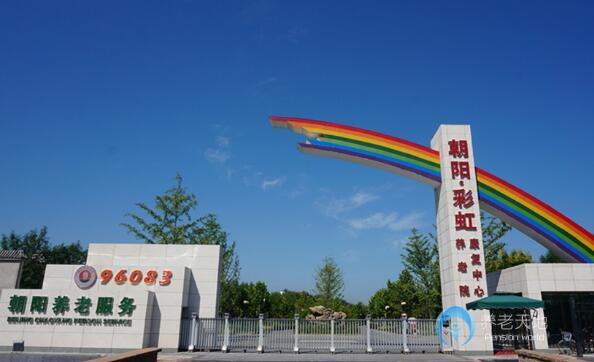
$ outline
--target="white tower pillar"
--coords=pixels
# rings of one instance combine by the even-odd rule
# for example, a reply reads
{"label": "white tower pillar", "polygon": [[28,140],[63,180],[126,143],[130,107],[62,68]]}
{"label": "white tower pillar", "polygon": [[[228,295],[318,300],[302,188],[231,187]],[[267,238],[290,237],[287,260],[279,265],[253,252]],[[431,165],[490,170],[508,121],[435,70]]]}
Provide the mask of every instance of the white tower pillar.
{"label": "white tower pillar", "polygon": [[[486,277],[477,183],[471,134],[469,125],[441,125],[431,140],[431,147],[440,152],[441,176],[441,185],[436,191],[437,216],[436,220],[439,252],[442,300],[443,309],[453,306],[465,307],[467,303],[487,296]],[[491,335],[490,315],[488,311],[469,311],[474,325],[474,336],[467,342],[471,330],[461,322],[452,327],[459,328],[458,337],[453,340],[453,349],[460,351],[493,351]]]}

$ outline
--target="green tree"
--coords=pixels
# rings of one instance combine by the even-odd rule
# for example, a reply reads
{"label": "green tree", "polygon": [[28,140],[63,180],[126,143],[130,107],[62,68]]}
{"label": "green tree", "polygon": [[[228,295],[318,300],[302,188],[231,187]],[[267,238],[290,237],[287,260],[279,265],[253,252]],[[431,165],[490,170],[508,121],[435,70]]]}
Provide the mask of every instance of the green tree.
{"label": "green tree", "polygon": [[66,244],[62,243],[52,246],[49,253],[47,260],[49,264],[70,264],[74,265],[85,264],[87,254],[87,250],[81,246],[80,241],[70,244]]}
{"label": "green tree", "polygon": [[22,250],[25,256],[19,288],[36,289],[41,288],[46,264],[49,251],[49,240],[47,236],[47,227],[43,226],[39,230],[34,229],[23,235],[18,235],[13,231],[8,235],[2,235],[2,249],[9,250]]}
{"label": "green tree", "polygon": [[303,318],[309,313],[309,307],[315,306],[316,302],[315,297],[306,291],[292,291],[285,290],[281,291],[270,293],[270,317],[277,318],[293,318],[296,313]]}
{"label": "green tree", "polygon": [[377,291],[370,299],[368,304],[368,308],[370,315],[374,318],[394,318],[397,311],[395,308],[395,301],[392,297],[389,288],[391,282],[388,280],[386,288],[382,288]]}
{"label": "green tree", "polygon": [[[398,279],[391,286],[388,282],[388,288],[393,290],[393,297],[396,303],[395,307],[399,315],[404,312],[408,314],[408,316],[420,318],[430,318],[431,308],[425,304],[425,300],[430,300],[424,296],[426,291],[422,289],[419,289],[419,285],[414,279],[413,275],[405,268],[400,274]],[[402,304],[403,301],[406,304]]]}
{"label": "green tree", "polygon": [[514,249],[509,253],[504,249],[499,251],[496,259],[492,261],[490,267],[491,271],[495,271],[504,269],[512,267],[518,265],[528,263],[532,263],[532,259],[531,255],[527,252],[519,249]]}
{"label": "green tree", "polygon": [[215,215],[211,213],[200,218],[197,234],[198,238],[198,244],[211,245],[221,245],[222,250],[222,273],[221,278],[224,283],[232,281],[238,281],[240,276],[240,270],[239,259],[236,253],[236,245],[235,241],[228,243],[228,234],[222,228]]}
{"label": "green tree", "polygon": [[242,295],[239,281],[235,280],[232,280],[225,283],[222,283],[220,287],[222,289],[220,293],[220,304],[219,309],[221,314],[229,313],[230,316],[238,317],[242,315],[243,311],[242,300]]}
{"label": "green tree", "polygon": [[183,186],[183,178],[179,174],[175,178],[176,182],[175,186],[167,190],[163,194],[155,196],[153,208],[142,202],[135,205],[147,215],[144,217],[136,214],[128,213],[127,217],[131,218],[131,222],[121,224],[126,230],[137,238],[151,244],[195,244],[220,245],[222,250],[222,262],[223,266],[221,278],[223,287],[221,293],[225,293],[227,283],[239,280],[240,271],[239,260],[236,254],[235,242],[228,243],[228,235],[222,228],[214,214],[208,214],[202,217],[195,217],[193,213],[197,206],[197,197]]}
{"label": "green tree", "polygon": [[144,218],[138,215],[129,213],[126,215],[134,221],[136,225],[128,223],[122,223],[121,225],[137,238],[143,240],[147,243],[152,244],[195,244],[197,240],[196,230],[199,226],[199,221],[194,219],[190,213],[197,207],[197,199],[195,195],[187,192],[186,188],[183,185],[183,178],[179,173],[176,177],[176,185],[172,188],[165,191],[164,194],[155,196],[155,204],[154,209],[144,203],[138,203],[135,205],[145,212],[150,218],[148,221]]}
{"label": "green tree", "polygon": [[41,288],[43,280],[46,264],[84,264],[86,259],[86,250],[81,247],[80,242],[69,244],[64,244],[50,245],[48,236],[47,227],[44,226],[39,229],[34,229],[22,235],[17,234],[13,231],[7,235],[2,234],[1,243],[2,249],[11,250],[22,250],[25,256],[19,288],[36,289]]}
{"label": "green tree", "polygon": [[489,273],[525,263],[532,263],[532,258],[528,252],[519,249],[513,250],[508,253],[505,248],[506,243],[500,240],[513,228],[510,225],[492,216],[481,213],[481,221],[483,237],[483,244],[485,260],[485,268],[487,273]]}
{"label": "green tree", "polygon": [[432,234],[424,235],[419,233],[414,227],[407,243],[404,247],[404,252],[401,254],[405,270],[409,272],[415,284],[415,289],[424,291],[418,295],[420,301],[419,312],[423,317],[432,318],[436,316],[439,312],[441,301],[439,270],[439,262],[437,245]]}
{"label": "green tree", "polygon": [[360,302],[359,302],[355,304],[346,304],[343,310],[347,315],[348,318],[355,319],[365,319],[369,312],[368,307],[364,304]]}
{"label": "green tree", "polygon": [[539,261],[541,263],[565,263],[562,259],[549,250],[547,250],[547,253],[540,256]]}
{"label": "green tree", "polygon": [[386,287],[379,290],[370,298],[369,305],[369,312],[373,318],[399,318],[402,312],[418,318],[423,317],[428,317],[422,313],[428,313],[427,310],[420,300],[421,291],[419,291],[412,275],[407,269],[403,269],[396,281],[387,280]]}
{"label": "green tree", "polygon": [[481,224],[483,236],[483,242],[485,265],[486,271],[487,273],[498,270],[497,267],[502,264],[500,258],[502,255],[502,251],[505,251],[506,244],[500,240],[512,229],[510,225],[492,216],[482,213],[481,212]]}
{"label": "green tree", "polygon": [[271,296],[265,283],[260,281],[255,283],[240,283],[236,281],[231,281],[226,284],[227,291],[221,295],[221,305],[220,309],[222,314],[227,313],[232,317],[256,317],[260,314],[270,315],[271,307]]}
{"label": "green tree", "polygon": [[270,296],[266,284],[261,281],[254,283],[241,283],[243,299],[242,301],[244,314],[245,317],[256,317],[260,314],[268,315],[270,311]]}
{"label": "green tree", "polygon": [[338,300],[343,298],[344,284],[343,273],[332,257],[325,257],[322,266],[317,269],[315,277],[315,284],[314,293],[320,303],[327,307],[334,308]]}
{"label": "green tree", "polygon": [[[420,303],[411,311],[418,317],[433,318],[441,311],[441,290],[438,248],[437,240],[434,234],[428,233],[424,235],[413,229],[407,243],[403,249],[402,257],[404,268],[412,275],[414,282],[414,290],[418,291],[417,297]],[[509,255],[505,250],[505,243],[500,240],[511,230],[511,226],[490,215],[481,213],[481,222],[483,233],[483,245],[485,257],[485,264],[487,272],[495,271],[507,267],[520,264],[532,259],[525,252],[514,251]]]}

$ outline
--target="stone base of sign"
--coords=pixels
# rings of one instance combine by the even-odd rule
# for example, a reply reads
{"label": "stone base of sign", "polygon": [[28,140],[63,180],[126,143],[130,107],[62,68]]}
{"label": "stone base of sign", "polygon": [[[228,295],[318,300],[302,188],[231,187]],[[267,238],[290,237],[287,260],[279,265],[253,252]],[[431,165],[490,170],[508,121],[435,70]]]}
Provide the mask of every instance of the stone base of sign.
{"label": "stone base of sign", "polygon": [[[178,351],[182,319],[189,318],[194,314],[202,318],[211,318],[216,316],[218,305],[220,262],[220,247],[213,245],[157,245],[135,244],[89,244],[86,268],[79,265],[47,265],[41,290],[9,289],[3,290],[0,300],[0,350],[11,350],[14,341],[24,341],[26,352],[31,350],[113,353],[148,347],[158,347],[165,351]],[[113,298],[113,314],[107,315],[97,310],[99,297]],[[123,298],[133,299],[135,307],[132,314],[119,316],[119,304]],[[92,303],[86,315],[77,310],[76,300],[81,297],[88,298]],[[68,310],[53,311],[53,306],[57,297],[68,297]],[[37,304],[33,306],[32,296],[47,297],[45,312],[39,312]],[[89,282],[87,277],[96,273],[96,283]],[[11,297],[20,297],[19,302],[10,304]]]}
{"label": "stone base of sign", "polygon": [[[178,344],[182,313],[182,308],[188,307],[191,272],[187,267],[170,267],[166,269],[171,271],[176,281],[166,286],[154,285],[148,288],[157,296],[151,313],[150,330],[147,335],[149,339],[149,346],[158,346],[164,348],[176,348]],[[43,289],[48,290],[69,286],[68,292],[73,292],[78,290],[77,286],[69,282],[69,278],[79,266],[63,265],[52,265],[47,272],[49,276],[44,280]],[[127,283],[120,285],[113,283],[102,286],[100,282],[96,290],[134,290],[135,286],[131,286]],[[130,271],[139,268],[137,265],[120,265],[116,266],[104,265],[92,265],[98,270],[103,270],[107,268]]]}
{"label": "stone base of sign", "polygon": [[[36,353],[42,353],[46,352],[48,353],[81,354],[90,355],[94,354],[97,355],[114,354],[127,352],[132,351],[137,349],[121,348],[114,348],[110,349],[100,348],[82,348],[60,347],[29,347],[25,346],[25,353],[31,352]],[[175,353],[179,352],[179,349],[175,348],[166,348],[161,350],[162,353]],[[0,352],[12,352],[12,346],[0,346]],[[86,360],[93,357],[88,355]],[[0,356],[0,361],[3,361],[1,354]]]}

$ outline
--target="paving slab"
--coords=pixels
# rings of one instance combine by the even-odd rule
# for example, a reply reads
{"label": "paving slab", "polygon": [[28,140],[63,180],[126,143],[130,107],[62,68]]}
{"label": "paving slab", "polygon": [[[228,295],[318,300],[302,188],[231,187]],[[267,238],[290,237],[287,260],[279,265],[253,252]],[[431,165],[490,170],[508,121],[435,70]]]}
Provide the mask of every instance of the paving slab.
{"label": "paving slab", "polygon": [[466,357],[433,353],[429,354],[384,354],[363,354],[345,353],[339,354],[305,353],[296,354],[290,353],[232,353],[210,352],[193,352],[195,353],[159,354],[159,361],[176,362],[202,361],[225,362],[254,362],[258,361],[269,362],[367,362],[375,361],[408,362],[434,361],[467,362],[473,360]]}

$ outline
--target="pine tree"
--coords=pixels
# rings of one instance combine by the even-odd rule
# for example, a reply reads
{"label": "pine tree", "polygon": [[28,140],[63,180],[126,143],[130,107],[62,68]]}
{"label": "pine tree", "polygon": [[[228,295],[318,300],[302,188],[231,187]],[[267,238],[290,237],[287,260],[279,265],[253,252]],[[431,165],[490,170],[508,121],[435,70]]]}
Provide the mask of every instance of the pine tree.
{"label": "pine tree", "polygon": [[388,282],[388,290],[392,289],[391,295],[393,300],[396,302],[395,308],[397,312],[396,316],[399,316],[403,313],[407,313],[408,317],[432,318],[431,313],[431,305],[426,303],[432,303],[428,298],[425,290],[419,289],[419,285],[415,281],[412,275],[407,269],[403,269],[395,283]]}
{"label": "pine tree", "polygon": [[222,228],[214,214],[210,214],[196,219],[191,213],[197,208],[197,199],[194,193],[189,193],[183,185],[183,178],[179,173],[176,177],[176,185],[162,194],[154,197],[155,206],[151,207],[144,203],[136,203],[138,207],[147,214],[147,218],[131,213],[125,215],[132,219],[132,223],[122,223],[121,225],[137,238],[151,244],[189,244],[220,245],[222,252],[222,261],[223,267],[221,279],[222,283],[226,283],[239,280],[240,268],[238,258],[235,251],[235,242],[228,244],[228,235]]}
{"label": "pine tree", "polygon": [[343,298],[344,285],[343,274],[333,258],[329,257],[326,257],[322,266],[317,270],[315,278],[315,286],[314,293],[318,298],[320,302],[326,306],[332,306],[338,302]]}
{"label": "pine tree", "polygon": [[420,292],[418,297],[421,304],[420,312],[422,317],[431,318],[435,317],[439,310],[440,301],[439,262],[436,242],[432,241],[431,235],[424,235],[419,233],[414,227],[407,243],[404,247],[404,253],[401,254],[405,271],[409,272],[417,288]]}

